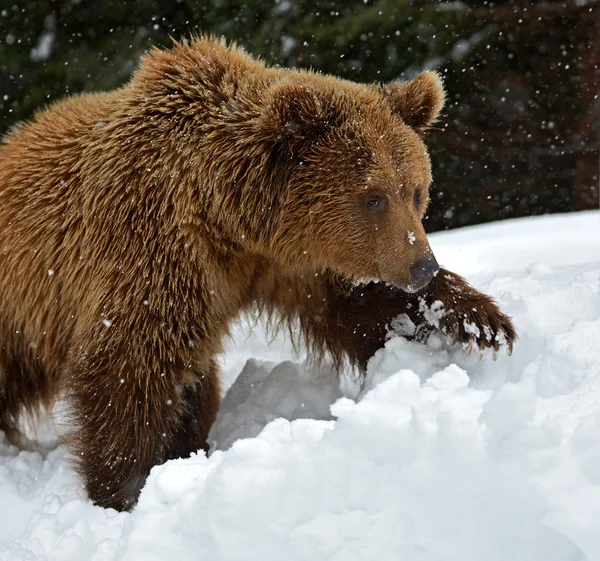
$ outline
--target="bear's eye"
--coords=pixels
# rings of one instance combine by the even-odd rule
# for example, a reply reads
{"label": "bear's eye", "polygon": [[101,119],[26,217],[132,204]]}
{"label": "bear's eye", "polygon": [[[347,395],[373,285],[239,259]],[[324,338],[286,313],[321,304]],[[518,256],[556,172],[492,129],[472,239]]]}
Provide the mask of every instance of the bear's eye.
{"label": "bear's eye", "polygon": [[414,197],[414,202],[415,206],[417,209],[420,208],[422,200],[422,197],[420,191],[416,191]]}
{"label": "bear's eye", "polygon": [[387,203],[386,197],[379,195],[367,195],[365,198],[365,204],[368,210],[372,211],[377,212],[383,211],[386,207]]}

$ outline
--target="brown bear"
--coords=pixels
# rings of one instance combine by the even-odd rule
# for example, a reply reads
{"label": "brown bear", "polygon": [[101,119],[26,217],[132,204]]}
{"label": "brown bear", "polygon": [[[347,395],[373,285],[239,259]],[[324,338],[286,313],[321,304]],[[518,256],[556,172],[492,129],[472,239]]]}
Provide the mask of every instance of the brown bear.
{"label": "brown bear", "polygon": [[408,83],[359,84],[307,71],[271,68],[221,40],[204,37],[147,54],[129,84],[113,92],[75,96],[55,104],[11,131],[0,146],[0,427],[11,441],[19,440],[18,417],[21,412],[40,413],[63,394],[72,419],[69,441],[89,496],[97,504],[124,510],[133,507],[152,465],[202,449],[221,400],[216,359],[231,322],[244,311],[259,310],[287,324],[297,321],[313,357],[328,353],[340,365],[348,360],[364,370],[369,357],[385,342],[391,320],[404,313],[417,325],[431,323],[462,344],[497,350],[503,340],[511,347],[516,334],[508,317],[501,313],[491,298],[474,290],[461,277],[438,268],[420,222],[427,206],[431,171],[423,136],[443,107],[444,92],[438,75],[426,71]]}

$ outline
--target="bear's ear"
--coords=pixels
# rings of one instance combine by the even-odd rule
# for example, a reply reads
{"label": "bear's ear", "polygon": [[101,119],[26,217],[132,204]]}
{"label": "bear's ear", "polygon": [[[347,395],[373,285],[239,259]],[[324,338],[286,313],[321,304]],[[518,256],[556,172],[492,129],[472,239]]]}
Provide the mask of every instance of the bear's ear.
{"label": "bear's ear", "polygon": [[310,141],[321,135],[333,125],[339,112],[335,112],[333,96],[328,92],[317,89],[313,87],[292,82],[282,82],[273,86],[267,93],[263,116],[261,120],[262,132],[277,141],[287,141],[291,144],[298,142]]}
{"label": "bear's ear", "polygon": [[445,93],[440,75],[433,71],[424,71],[411,81],[407,82],[391,82],[382,86],[382,90],[392,107],[393,112],[402,118],[406,124],[420,132],[426,129],[436,122],[437,118],[445,103]]}

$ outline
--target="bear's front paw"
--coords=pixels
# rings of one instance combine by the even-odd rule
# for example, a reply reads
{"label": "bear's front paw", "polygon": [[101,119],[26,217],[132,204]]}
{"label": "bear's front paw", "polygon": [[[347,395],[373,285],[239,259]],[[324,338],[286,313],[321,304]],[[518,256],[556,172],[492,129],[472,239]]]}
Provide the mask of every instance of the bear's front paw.
{"label": "bear's front paw", "polygon": [[508,354],[512,354],[513,344],[517,336],[510,318],[502,313],[491,297],[477,291],[465,283],[464,286],[454,286],[452,291],[446,295],[445,301],[438,299],[432,301],[424,297],[420,298],[419,308],[427,323],[437,328],[443,333],[450,337],[452,345],[460,343],[469,355],[475,347],[479,349],[481,355],[486,348],[492,348],[494,352],[494,357],[501,346],[507,346]]}

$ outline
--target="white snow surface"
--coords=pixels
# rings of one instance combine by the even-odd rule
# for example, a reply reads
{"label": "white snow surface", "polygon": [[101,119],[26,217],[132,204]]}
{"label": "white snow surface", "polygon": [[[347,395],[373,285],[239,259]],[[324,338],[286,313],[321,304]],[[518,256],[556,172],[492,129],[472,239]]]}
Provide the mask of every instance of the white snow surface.
{"label": "white snow surface", "polygon": [[222,360],[225,383],[230,387],[210,437],[219,449],[208,458],[202,453],[154,467],[133,513],[119,513],[91,505],[70,465],[69,452],[61,445],[48,452],[21,451],[7,444],[0,433],[0,561],[80,560],[341,561],[551,561],[600,560],[600,212],[591,212],[515,220],[432,235],[430,240],[438,261],[496,298],[503,310],[512,316],[520,337],[511,358],[502,352],[495,362],[489,353],[478,361],[434,334],[425,345],[394,337],[371,359],[364,385],[347,376],[339,385],[326,364],[318,369],[294,354],[282,335],[271,341],[255,320],[241,320]]}

